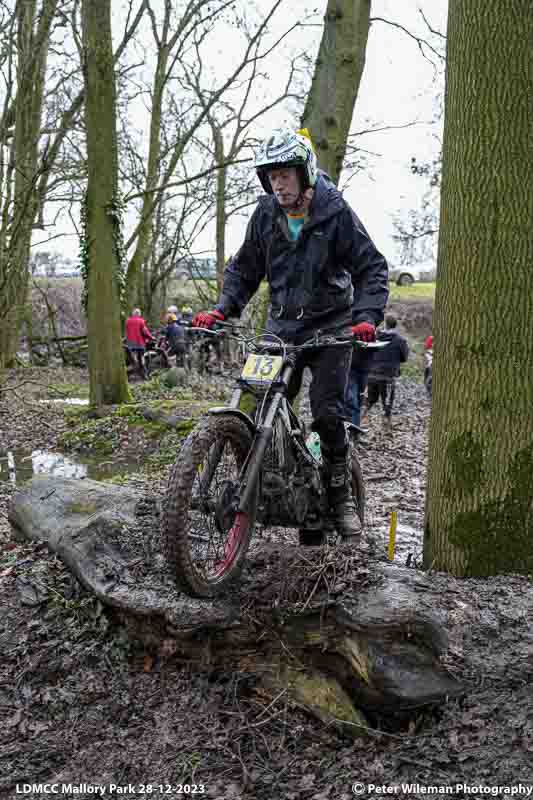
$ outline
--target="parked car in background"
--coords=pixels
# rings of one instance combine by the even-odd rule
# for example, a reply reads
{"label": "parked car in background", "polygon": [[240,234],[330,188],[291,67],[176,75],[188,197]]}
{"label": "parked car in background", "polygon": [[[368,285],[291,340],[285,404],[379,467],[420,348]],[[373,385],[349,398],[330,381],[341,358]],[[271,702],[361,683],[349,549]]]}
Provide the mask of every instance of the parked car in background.
{"label": "parked car in background", "polygon": [[181,258],[176,266],[175,273],[175,278],[186,280],[216,280],[216,259],[212,258],[196,258],[191,257],[187,258]]}
{"label": "parked car in background", "polygon": [[434,282],[436,279],[436,264],[433,260],[409,265],[403,265],[389,269],[389,276],[390,280],[395,282],[398,286],[409,286],[416,282]]}

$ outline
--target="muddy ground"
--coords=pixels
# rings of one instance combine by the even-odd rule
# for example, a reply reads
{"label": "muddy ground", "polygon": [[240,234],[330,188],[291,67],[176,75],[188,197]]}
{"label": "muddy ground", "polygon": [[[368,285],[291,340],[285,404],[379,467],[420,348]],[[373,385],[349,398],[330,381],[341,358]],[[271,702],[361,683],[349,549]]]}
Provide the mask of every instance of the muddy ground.
{"label": "muddy ground", "polygon": [[[109,796],[140,797],[143,785],[163,786],[150,796],[179,798],[178,784],[194,785],[208,797],[304,800],[377,796],[369,784],[384,785],[399,796],[422,797],[426,786],[533,786],[533,583],[525,577],[504,576],[486,580],[460,580],[434,573],[435,603],[446,609],[448,597],[464,606],[464,639],[450,648],[448,667],[465,683],[464,697],[435,710],[420,710],[400,729],[375,719],[370,738],[345,738],[282,701],[271,703],[255,691],[254,674],[208,674],[170,656],[156,657],[144,648],[135,648],[117,620],[86,594],[59,561],[41,546],[24,546],[12,540],[5,514],[13,487],[4,482],[0,486],[0,710],[0,799],[50,797],[30,785],[39,783],[86,784],[90,787],[62,796],[93,798],[92,786],[133,784],[137,789]],[[358,449],[367,484],[369,515],[368,536],[374,548],[386,550],[389,511],[397,509],[399,524],[396,560],[420,567],[427,436],[430,408],[421,384],[406,379],[400,383],[392,433],[384,430],[379,410],[371,412],[367,436]],[[0,443],[12,440],[13,430],[21,443],[55,447],[63,429],[73,428],[56,405],[25,416],[19,409],[0,404]],[[157,496],[164,486],[165,458],[129,479],[149,497]],[[121,417],[96,421],[120,448],[127,448],[135,426]],[[134,448],[151,454],[164,446],[151,430],[137,426]],[[61,382],[78,384],[83,375],[70,373]],[[458,789],[455,796],[470,796],[473,790]],[[420,784],[402,791],[400,784]],[[41,385],[48,381],[40,372]]]}

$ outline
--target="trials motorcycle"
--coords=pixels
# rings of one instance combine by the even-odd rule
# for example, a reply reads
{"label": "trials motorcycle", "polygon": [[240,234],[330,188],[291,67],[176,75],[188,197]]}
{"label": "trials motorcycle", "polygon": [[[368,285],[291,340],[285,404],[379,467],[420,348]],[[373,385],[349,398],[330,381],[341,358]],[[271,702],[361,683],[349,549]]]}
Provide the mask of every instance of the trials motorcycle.
{"label": "trials motorcycle", "polygon": [[[269,527],[301,528],[318,532],[328,527],[329,519],[326,487],[317,434],[307,431],[287,400],[287,391],[298,353],[312,349],[341,347],[382,348],[386,343],[365,343],[352,339],[339,339],[317,331],[313,338],[295,347],[268,333],[246,338],[240,333],[231,337],[238,340],[246,357],[243,369],[235,384],[229,406],[211,408],[184,442],[170,475],[163,505],[162,526],[165,555],[179,588],[192,596],[213,597],[224,591],[241,573],[256,523]],[[361,469],[353,445],[360,429],[345,422],[349,435],[352,492],[361,529],[364,523],[365,495]],[[247,395],[253,395],[255,411],[247,413],[242,407]]]}

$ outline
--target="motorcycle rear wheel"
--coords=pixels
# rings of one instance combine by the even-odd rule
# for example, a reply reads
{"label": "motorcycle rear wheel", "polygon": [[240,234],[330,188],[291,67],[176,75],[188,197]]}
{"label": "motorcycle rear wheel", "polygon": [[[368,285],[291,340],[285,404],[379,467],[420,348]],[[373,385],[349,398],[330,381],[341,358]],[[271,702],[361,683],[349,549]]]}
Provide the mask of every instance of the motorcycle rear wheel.
{"label": "motorcycle rear wheel", "polygon": [[231,416],[214,416],[203,419],[184,444],[170,474],[164,502],[162,523],[164,552],[178,586],[188,594],[199,597],[214,597],[226,589],[241,573],[254,528],[257,503],[255,502],[247,514],[237,512],[239,474],[252,444],[251,432],[243,421]]}

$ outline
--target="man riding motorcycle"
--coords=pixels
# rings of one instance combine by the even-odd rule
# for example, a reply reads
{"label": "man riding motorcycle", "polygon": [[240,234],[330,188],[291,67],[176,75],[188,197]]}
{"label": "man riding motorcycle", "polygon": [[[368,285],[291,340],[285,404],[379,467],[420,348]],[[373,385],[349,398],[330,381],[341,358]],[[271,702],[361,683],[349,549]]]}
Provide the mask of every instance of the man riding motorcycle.
{"label": "man riding motorcycle", "polygon": [[[259,149],[255,169],[266,195],[261,197],[248,225],[244,243],[226,267],[221,295],[213,311],[196,314],[193,325],[207,327],[230,316],[239,316],[265,277],[270,285],[270,304],[267,330],[288,342],[299,345],[319,330],[337,336],[353,335],[364,341],[374,341],[376,324],[381,322],[388,295],[388,273],[386,261],[376,248],[362,224],[327,174],[318,169],[316,155],[307,133],[281,129],[273,132]],[[345,415],[345,392],[351,359],[351,349],[333,346],[299,356],[289,388],[289,401],[297,395],[304,366],[311,369],[310,399],[314,430],[319,433],[333,524],[343,539],[360,534],[360,529],[352,496],[347,443],[343,419]],[[319,544],[316,535],[302,530],[299,537],[302,543]]]}

